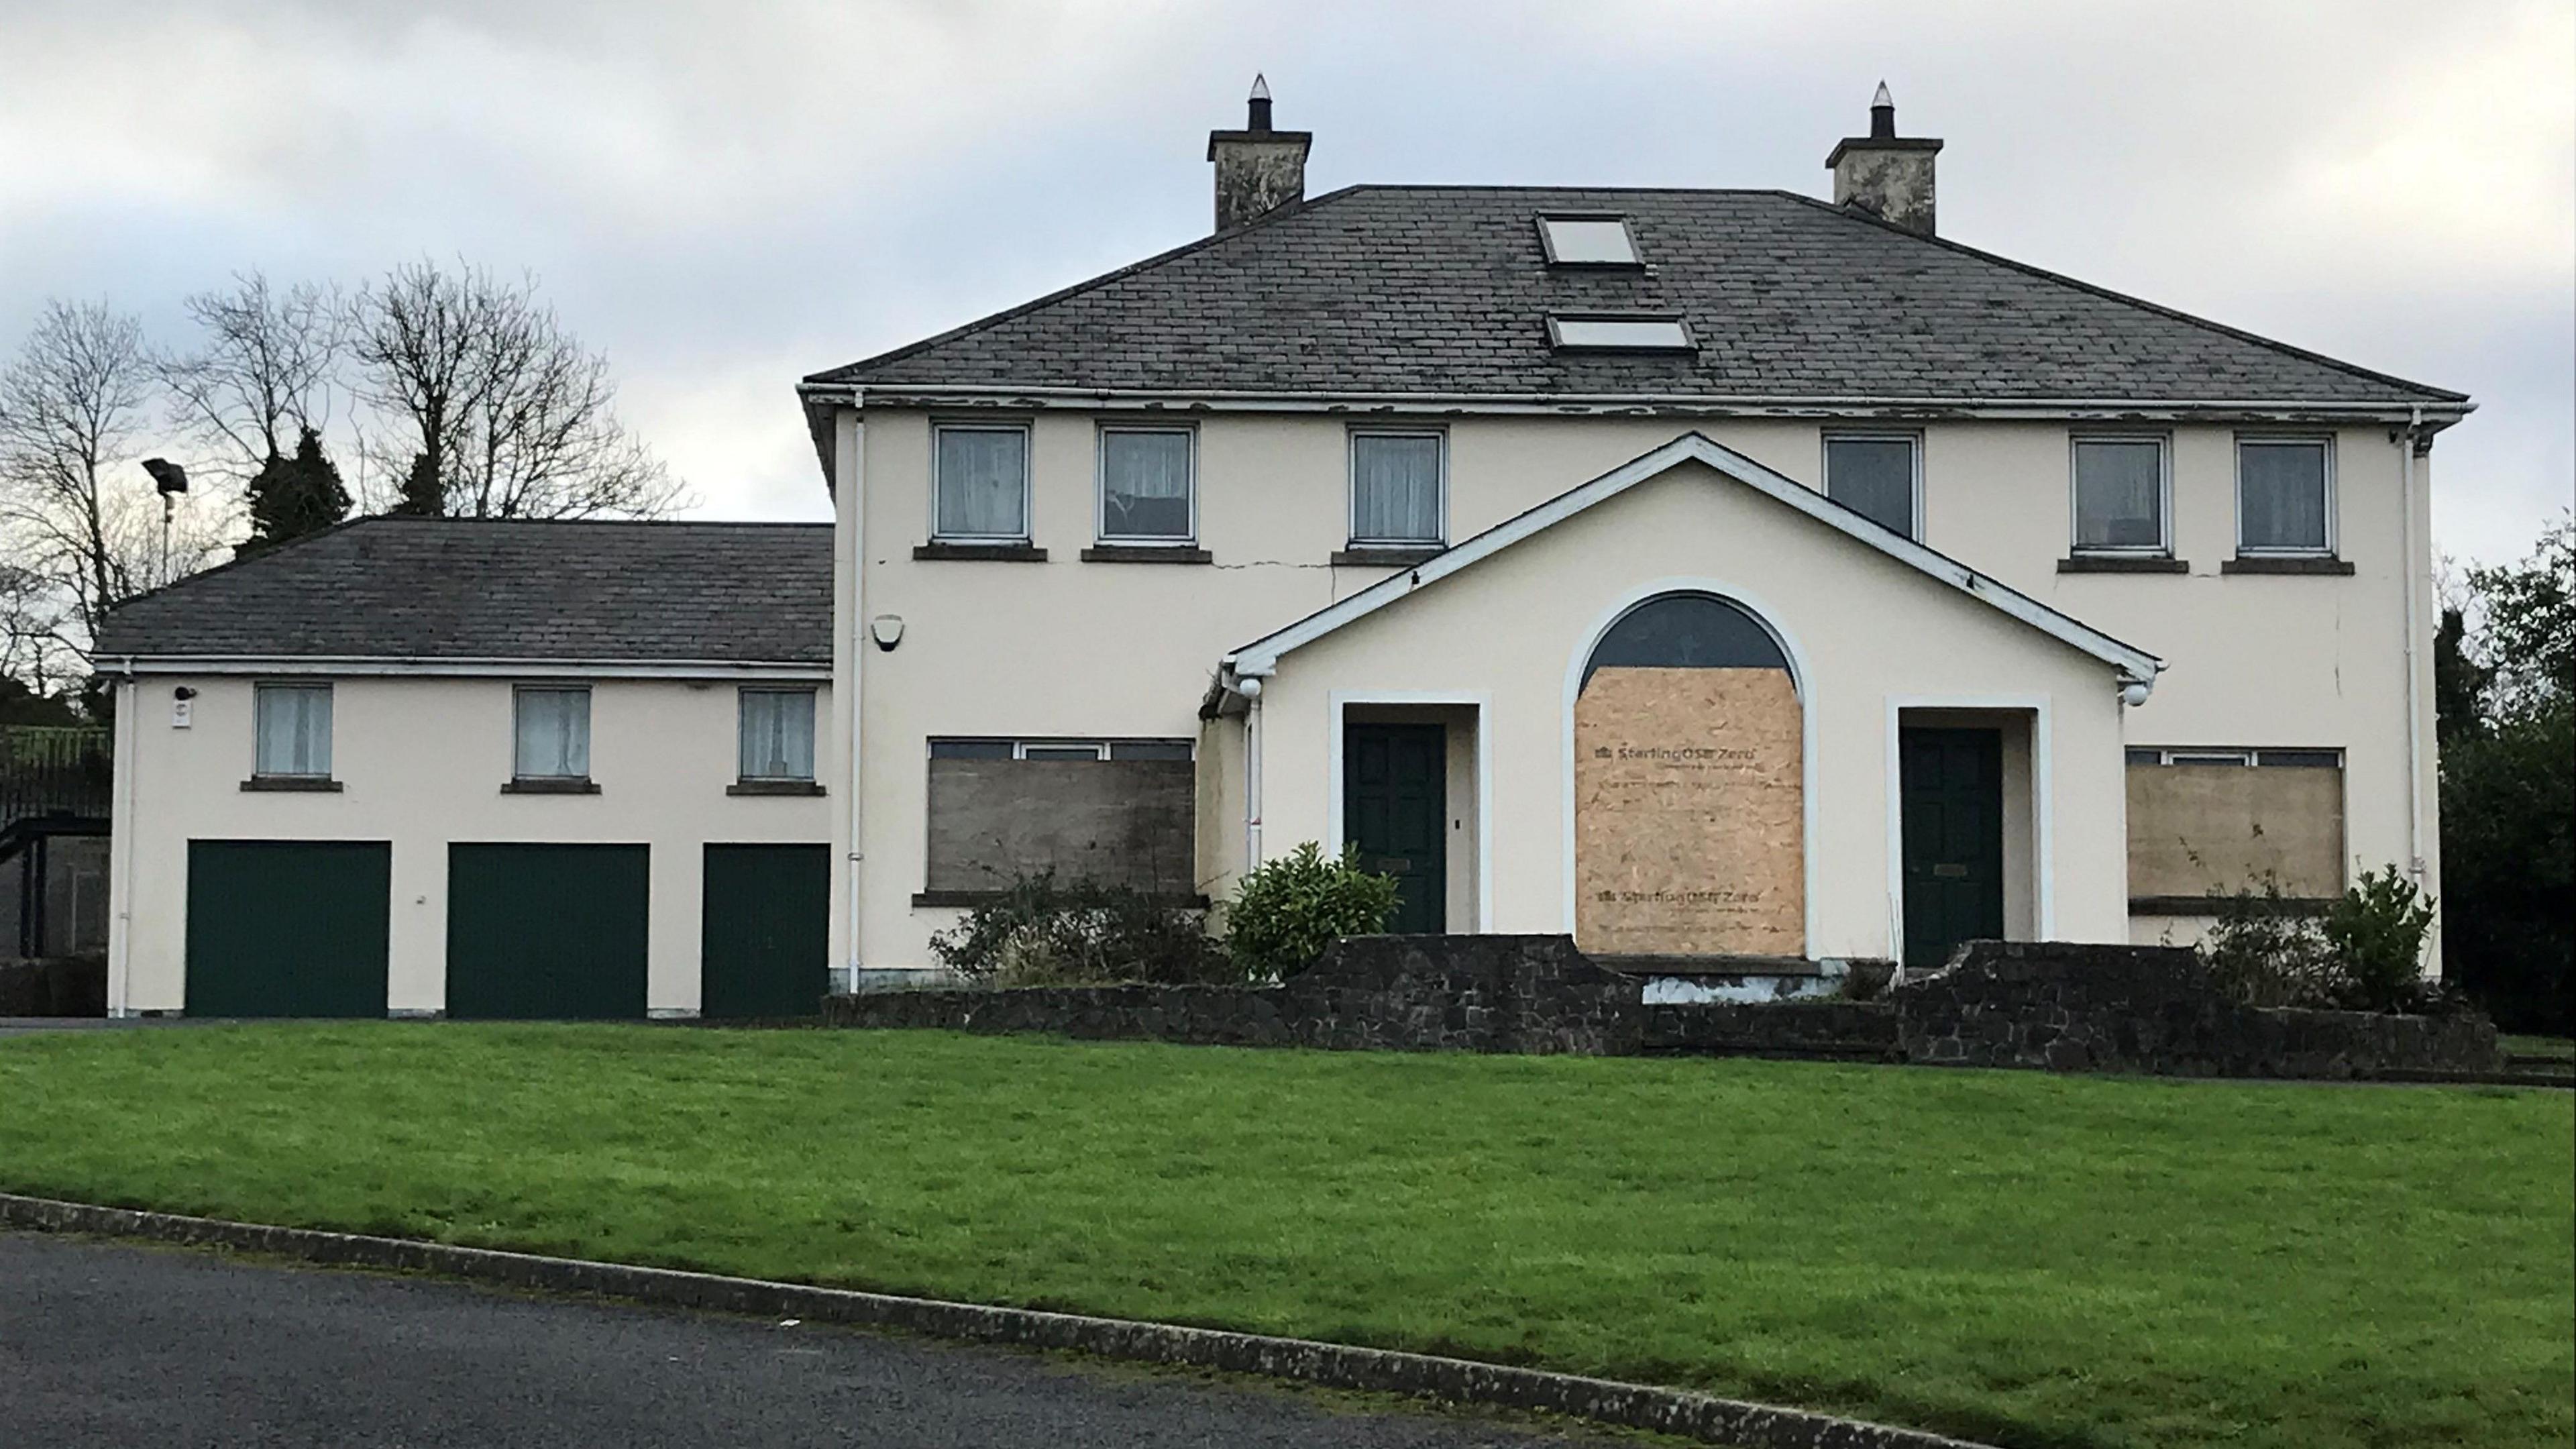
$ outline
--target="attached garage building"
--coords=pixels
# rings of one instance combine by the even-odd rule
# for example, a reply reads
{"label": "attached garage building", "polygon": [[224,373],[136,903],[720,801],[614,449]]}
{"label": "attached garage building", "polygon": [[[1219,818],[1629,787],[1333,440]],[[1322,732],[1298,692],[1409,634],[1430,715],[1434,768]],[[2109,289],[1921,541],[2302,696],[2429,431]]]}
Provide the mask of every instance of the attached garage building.
{"label": "attached garage building", "polygon": [[363,519],[206,573],[127,604],[100,633],[100,668],[118,679],[119,732],[112,871],[111,1010],[208,1016],[592,1019],[810,1014],[826,983],[830,819],[817,764],[828,760],[831,535],[827,526],[462,521]]}

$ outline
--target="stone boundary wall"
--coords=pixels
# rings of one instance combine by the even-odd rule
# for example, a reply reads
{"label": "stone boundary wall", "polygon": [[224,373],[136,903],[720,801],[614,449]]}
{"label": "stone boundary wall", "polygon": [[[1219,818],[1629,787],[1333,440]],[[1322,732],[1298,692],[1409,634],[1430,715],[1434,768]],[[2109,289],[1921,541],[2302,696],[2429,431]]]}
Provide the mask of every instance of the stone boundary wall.
{"label": "stone boundary wall", "polygon": [[2185,948],[1990,942],[1973,942],[1943,971],[1905,981],[1891,991],[1904,1059],[1917,1063],[2188,1076],[2341,1079],[2428,1074],[2484,1075],[2502,1071],[2503,1059],[2494,1025],[2480,1014],[2438,1017],[2245,1007],[2221,996],[2195,953]]}
{"label": "stone boundary wall", "polygon": [[1346,1050],[1450,1050],[1531,1054],[1630,1055],[1643,1046],[1642,983],[1591,963],[1563,936],[1361,936],[1337,942],[1318,963],[1276,987],[1152,986],[901,991],[835,995],[824,1000],[825,1024],[842,1027],[931,1027],[987,1033],[1041,1032],[1096,1039],[1151,1039],[1194,1044],[1297,1046]]}
{"label": "stone boundary wall", "polygon": [[1894,1007],[1882,1002],[1818,1000],[1769,1003],[1668,1003],[1647,1006],[1644,1050],[1660,1054],[1740,1055],[1882,1061],[1900,1060],[1900,1026]]}
{"label": "stone boundary wall", "polygon": [[2189,949],[2056,943],[1973,942],[1946,970],[1905,980],[1877,1001],[1643,1003],[1644,979],[1601,968],[1560,936],[1373,936],[1340,941],[1313,967],[1277,987],[1155,986],[889,991],[827,997],[824,1023],[839,1027],[926,1028],[1218,1045],[1585,1055],[1731,1055],[2211,1077],[2428,1080],[2490,1079],[2504,1068],[2495,1030],[2483,1016],[2423,1017],[2242,1007],[2222,997]]}

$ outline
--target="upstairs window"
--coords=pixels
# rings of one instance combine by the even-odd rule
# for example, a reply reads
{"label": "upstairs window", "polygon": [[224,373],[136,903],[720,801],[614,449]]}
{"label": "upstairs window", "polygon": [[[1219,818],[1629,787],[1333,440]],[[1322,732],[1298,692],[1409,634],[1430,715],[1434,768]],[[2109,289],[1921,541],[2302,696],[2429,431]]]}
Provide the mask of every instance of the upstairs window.
{"label": "upstairs window", "polygon": [[2074,549],[2078,552],[2163,554],[2171,551],[2167,515],[2167,452],[2162,438],[2077,436],[2073,441]]}
{"label": "upstairs window", "polygon": [[1101,429],[1099,442],[1100,504],[1098,535],[1103,541],[1156,544],[1186,544],[1195,537],[1194,434],[1186,428],[1154,429],[1117,427]]}
{"label": "upstairs window", "polygon": [[1625,218],[1614,214],[1562,214],[1541,216],[1538,221],[1544,254],[1552,266],[1637,266],[1641,263]]}
{"label": "upstairs window", "polygon": [[2325,439],[2240,438],[2237,445],[2239,552],[2243,554],[2323,555],[2332,554],[2331,452]]}
{"label": "upstairs window", "polygon": [[1028,471],[1029,432],[1024,425],[938,425],[935,429],[934,537],[946,541],[1024,542],[1029,538]]}
{"label": "upstairs window", "polygon": [[812,782],[815,777],[815,690],[744,688],[739,695],[739,777],[746,782]]}
{"label": "upstairs window", "polygon": [[1921,536],[1919,511],[1920,439],[1914,435],[1893,433],[1849,433],[1827,435],[1824,446],[1827,496],[1893,531],[1918,540]]}
{"label": "upstairs window", "polygon": [[1438,545],[1443,539],[1445,508],[1444,436],[1436,431],[1355,431],[1351,437],[1352,501],[1350,539],[1354,546],[1422,547]]}
{"label": "upstairs window", "polygon": [[590,766],[590,690],[586,687],[524,686],[514,690],[515,718],[514,778],[524,780],[587,780]]}
{"label": "upstairs window", "polygon": [[329,684],[262,684],[255,687],[255,747],[254,776],[270,778],[327,778],[331,774],[332,688]]}

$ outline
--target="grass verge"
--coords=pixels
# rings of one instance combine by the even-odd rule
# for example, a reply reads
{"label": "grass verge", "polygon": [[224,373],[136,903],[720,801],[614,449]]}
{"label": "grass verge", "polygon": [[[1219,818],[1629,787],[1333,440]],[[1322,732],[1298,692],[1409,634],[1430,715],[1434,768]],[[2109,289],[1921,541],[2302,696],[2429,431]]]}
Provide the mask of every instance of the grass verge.
{"label": "grass verge", "polygon": [[1457,1353],[1830,1409],[2017,1446],[2526,1446],[2576,1435],[2576,1118],[2567,1093],[2160,1082],[1779,1063],[1319,1054],[884,1033],[382,1023],[65,1034],[0,1041],[0,1188],[104,1203]]}

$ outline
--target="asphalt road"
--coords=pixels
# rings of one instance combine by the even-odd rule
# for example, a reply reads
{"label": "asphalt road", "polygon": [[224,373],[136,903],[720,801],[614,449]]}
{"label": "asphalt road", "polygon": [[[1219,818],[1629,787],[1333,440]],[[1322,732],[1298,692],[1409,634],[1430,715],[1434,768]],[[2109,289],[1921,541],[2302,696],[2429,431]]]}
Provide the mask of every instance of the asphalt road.
{"label": "asphalt road", "polygon": [[827,1444],[904,1449],[1238,1447],[1245,1449],[1445,1449],[1602,1443],[1489,1420],[1419,1413],[1371,1401],[820,1327],[578,1301],[525,1298],[452,1282],[295,1268],[174,1249],[0,1232],[0,1445],[85,1446],[615,1446],[619,1448]]}

